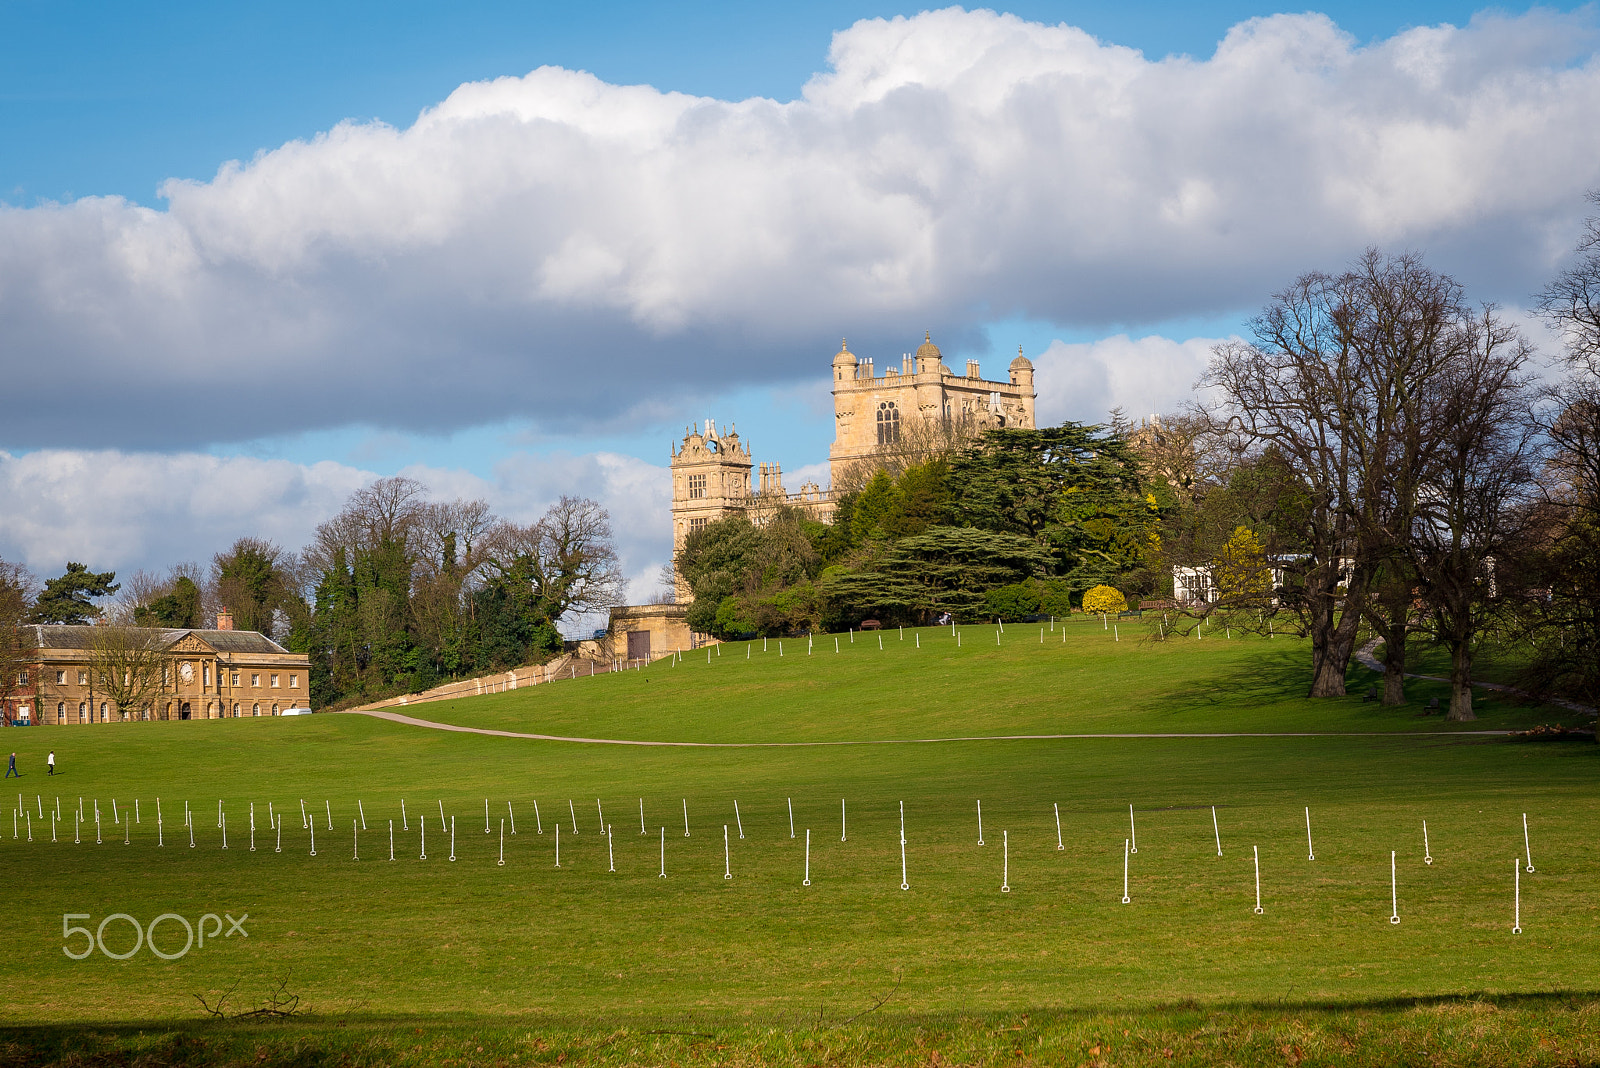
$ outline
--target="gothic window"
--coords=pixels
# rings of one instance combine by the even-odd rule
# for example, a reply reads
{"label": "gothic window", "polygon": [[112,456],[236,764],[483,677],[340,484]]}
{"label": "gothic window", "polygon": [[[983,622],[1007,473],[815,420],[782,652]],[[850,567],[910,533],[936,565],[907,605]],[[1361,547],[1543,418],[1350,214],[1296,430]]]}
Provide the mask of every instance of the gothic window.
{"label": "gothic window", "polygon": [[704,528],[708,521],[706,517],[698,517],[689,519],[689,532],[692,534]]}
{"label": "gothic window", "polygon": [[877,413],[877,440],[879,445],[894,444],[900,440],[900,414],[893,401],[880,403]]}
{"label": "gothic window", "polygon": [[702,498],[706,497],[707,481],[707,476],[703,474],[695,474],[688,477],[689,498]]}

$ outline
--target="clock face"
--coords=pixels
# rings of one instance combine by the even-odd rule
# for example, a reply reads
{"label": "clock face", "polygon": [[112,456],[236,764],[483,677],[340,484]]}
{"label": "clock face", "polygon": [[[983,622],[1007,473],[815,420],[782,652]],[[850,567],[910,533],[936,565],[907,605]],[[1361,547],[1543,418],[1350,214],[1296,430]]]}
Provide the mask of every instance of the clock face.
{"label": "clock face", "polygon": [[180,667],[179,672],[182,678],[186,682],[191,682],[195,673],[192,666],[189,662],[184,662]]}

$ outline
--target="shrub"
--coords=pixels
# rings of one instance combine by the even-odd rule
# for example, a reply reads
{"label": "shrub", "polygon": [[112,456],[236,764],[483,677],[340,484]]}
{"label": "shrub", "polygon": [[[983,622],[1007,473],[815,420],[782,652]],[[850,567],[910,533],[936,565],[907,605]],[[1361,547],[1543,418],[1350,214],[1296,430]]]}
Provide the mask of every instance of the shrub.
{"label": "shrub", "polygon": [[1127,604],[1123,594],[1113,587],[1104,584],[1093,587],[1085,593],[1082,604],[1085,611],[1094,614],[1114,613],[1126,610]]}

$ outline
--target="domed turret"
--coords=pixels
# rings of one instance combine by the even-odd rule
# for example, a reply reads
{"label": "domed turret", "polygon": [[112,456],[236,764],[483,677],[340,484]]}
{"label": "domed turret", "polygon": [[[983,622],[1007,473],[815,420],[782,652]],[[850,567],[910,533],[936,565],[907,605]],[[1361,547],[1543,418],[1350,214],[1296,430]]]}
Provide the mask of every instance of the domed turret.
{"label": "domed turret", "polygon": [[925,332],[925,341],[916,351],[916,361],[918,373],[934,372],[940,370],[942,354],[939,349],[931,340],[931,332]]}
{"label": "domed turret", "polygon": [[1012,385],[1028,387],[1031,391],[1034,369],[1032,362],[1022,354],[1022,348],[1019,344],[1018,356],[1009,364],[1009,377]]}
{"label": "domed turret", "polygon": [[841,339],[841,349],[836,355],[833,360],[836,381],[842,381],[851,379],[855,377],[858,361],[856,356],[848,350],[846,341]]}

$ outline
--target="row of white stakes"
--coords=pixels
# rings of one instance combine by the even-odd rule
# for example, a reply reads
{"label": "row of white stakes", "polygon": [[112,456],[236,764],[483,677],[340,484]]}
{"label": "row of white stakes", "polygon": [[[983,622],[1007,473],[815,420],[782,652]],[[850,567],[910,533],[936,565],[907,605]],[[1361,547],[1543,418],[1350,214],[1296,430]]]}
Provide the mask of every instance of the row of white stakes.
{"label": "row of white stakes", "polygon": [[[1516,861],[1514,933],[1520,934],[1520,872],[1534,873],[1526,813],[1522,814],[1525,854]],[[1129,857],[1137,853],[1135,809],[1129,804],[1130,836],[1125,841],[1123,904],[1129,904]],[[905,852],[904,803],[899,802],[902,890],[909,890]],[[358,799],[358,818],[351,821],[354,840],[353,859],[359,859],[359,831],[366,829],[363,800]],[[601,800],[596,798],[597,812],[608,841],[608,870],[615,872],[611,825],[605,823]],[[451,833],[450,861],[455,861],[455,816],[445,817],[442,799],[438,800],[442,830]],[[1391,851],[1392,924],[1398,924],[1396,852]],[[1009,893],[1009,831],[1003,832],[1003,874],[1001,892]],[[310,832],[310,855],[315,856],[315,824],[300,799],[303,828]],[[1259,849],[1253,845],[1256,902],[1254,912],[1261,915]],[[269,824],[277,833],[276,851],[281,852],[282,815],[274,813],[269,801]],[[1308,807],[1304,808],[1308,843],[1308,860],[1315,861],[1310,814]],[[218,799],[218,827],[222,832],[222,849],[227,848],[224,802]],[[96,843],[102,844],[101,823],[98,799],[93,800]],[[725,844],[725,878],[732,879],[727,825],[723,825]],[[1058,803],[1052,806],[1058,838],[1057,850],[1064,850]],[[1211,806],[1217,855],[1223,855],[1216,809]],[[1424,862],[1430,866],[1433,862],[1426,824],[1423,820]],[[981,799],[976,801],[978,844],[984,846]],[[124,823],[126,844],[131,844],[131,822],[140,822],[139,799],[135,799],[135,820]],[[254,802],[250,804],[250,851],[256,850]],[[185,817],[191,848],[195,848],[192,816],[186,800]],[[806,833],[805,875],[803,885],[809,886],[810,828]],[[841,799],[841,841],[847,841],[846,799]],[[425,822],[419,819],[420,859],[426,859]],[[84,821],[80,796],[75,823],[75,843],[80,842],[79,829]],[[504,838],[506,819],[500,821],[499,865],[504,865]],[[32,841],[31,814],[23,807],[20,793],[17,799],[27,822],[27,841]],[[164,845],[164,826],[157,797],[158,845]],[[57,841],[56,824],[59,819],[59,795],[52,813],[52,841]],[[733,801],[739,838],[745,839],[737,799]],[[691,837],[686,797],[683,803],[684,837]],[[560,867],[559,823],[555,827],[555,867]],[[489,799],[485,798],[485,833],[491,833]],[[791,797],[787,801],[791,838],[795,837]],[[394,860],[393,819],[389,820],[390,860]],[[577,834],[574,802],[568,799],[573,834]],[[324,800],[328,829],[332,831],[331,801]],[[13,839],[19,838],[18,809],[13,811]],[[661,829],[662,842],[661,875],[665,876],[664,825]],[[516,834],[512,802],[507,802],[512,834]],[[642,834],[646,834],[642,796],[639,800]],[[115,822],[121,822],[115,798],[111,800]],[[536,823],[542,835],[542,820],[535,800]],[[402,799],[403,829],[410,830]],[[42,818],[42,794],[35,798]]]}

